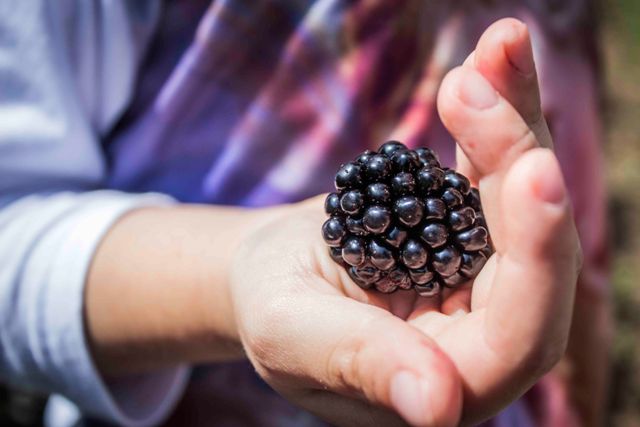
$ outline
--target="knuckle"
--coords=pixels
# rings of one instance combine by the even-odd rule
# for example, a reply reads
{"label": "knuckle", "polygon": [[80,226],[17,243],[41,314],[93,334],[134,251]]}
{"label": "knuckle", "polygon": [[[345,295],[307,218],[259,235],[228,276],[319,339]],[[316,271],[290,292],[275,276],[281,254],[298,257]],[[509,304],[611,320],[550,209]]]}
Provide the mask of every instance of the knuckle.
{"label": "knuckle", "polygon": [[332,351],[327,361],[327,377],[332,380],[337,391],[350,396],[363,397],[367,402],[377,403],[381,402],[381,384],[379,372],[373,372],[372,368],[376,366],[382,369],[383,367],[376,363],[377,346],[374,337],[364,331],[369,330],[375,330],[371,320],[361,322],[360,326],[346,334],[337,344]]}
{"label": "knuckle", "polygon": [[524,360],[523,366],[525,372],[529,373],[533,379],[539,378],[550,371],[562,358],[565,353],[567,344],[567,340],[564,337],[554,342],[551,342],[544,345],[529,354]]}
{"label": "knuckle", "polygon": [[520,136],[516,137],[513,143],[510,148],[510,158],[515,159],[521,154],[530,149],[539,146],[536,135],[531,127],[527,126]]}
{"label": "knuckle", "polygon": [[497,337],[485,337],[488,347],[492,353],[494,359],[501,365],[505,367],[511,372],[529,380],[534,381],[541,377],[552,369],[562,357],[565,353],[567,342],[567,333],[563,331],[554,332],[553,336],[548,336],[543,339],[539,339],[529,343],[528,347],[518,349],[512,352],[505,350],[505,346],[513,340],[507,336]]}
{"label": "knuckle", "polygon": [[333,386],[339,391],[351,395],[358,395],[362,393],[361,374],[361,370],[366,344],[364,340],[356,334],[349,332],[334,348],[331,352],[327,362],[327,378],[334,382]]}

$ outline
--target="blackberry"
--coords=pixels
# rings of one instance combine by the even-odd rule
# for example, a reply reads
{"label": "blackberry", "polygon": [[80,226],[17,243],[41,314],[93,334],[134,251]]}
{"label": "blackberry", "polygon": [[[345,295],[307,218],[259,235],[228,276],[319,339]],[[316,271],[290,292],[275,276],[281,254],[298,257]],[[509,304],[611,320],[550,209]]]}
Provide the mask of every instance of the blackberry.
{"label": "blackberry", "polygon": [[324,208],[329,218],[322,226],[322,234],[333,260],[344,267],[354,282],[364,289],[373,289],[385,293],[414,288],[421,296],[436,296],[444,286],[454,288],[476,277],[492,252],[490,240],[477,189],[472,188],[468,179],[454,170],[441,167],[437,155],[429,148],[409,149],[398,141],[389,141],[381,146],[377,152],[366,150],[353,161],[341,166],[335,177],[336,192],[327,195]]}

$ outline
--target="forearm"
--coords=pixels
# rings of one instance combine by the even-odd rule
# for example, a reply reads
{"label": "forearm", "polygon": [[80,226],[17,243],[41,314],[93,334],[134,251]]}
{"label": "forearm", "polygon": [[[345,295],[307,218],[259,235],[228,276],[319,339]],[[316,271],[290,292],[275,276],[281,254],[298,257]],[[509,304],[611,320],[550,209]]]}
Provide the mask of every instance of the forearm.
{"label": "forearm", "polygon": [[240,209],[184,205],[166,208],[146,208],[131,212],[114,225],[105,237],[96,252],[87,278],[85,298],[85,319],[95,361],[102,372],[107,375],[142,371],[181,362],[198,362],[234,359],[243,356],[235,324],[228,284],[228,270],[236,248],[245,235],[277,214],[279,209],[245,210]]}

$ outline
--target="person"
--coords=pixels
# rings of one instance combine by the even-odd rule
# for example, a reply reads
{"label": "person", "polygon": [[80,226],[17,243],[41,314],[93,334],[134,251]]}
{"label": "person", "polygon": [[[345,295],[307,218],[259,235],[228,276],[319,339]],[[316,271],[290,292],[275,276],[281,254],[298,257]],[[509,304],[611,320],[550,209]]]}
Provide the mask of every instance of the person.
{"label": "person", "polygon": [[[449,425],[477,423],[494,415],[525,392],[560,360],[568,344],[574,378],[560,370],[536,386],[542,398],[515,401],[495,422],[597,423],[604,359],[601,325],[605,324],[602,199],[597,139],[596,74],[576,30],[563,38],[555,31],[582,28],[585,6],[579,0],[553,13],[536,2],[240,2],[47,2],[0,2],[0,207],[0,237],[2,306],[0,371],[2,380],[55,393],[47,412],[48,425],[73,425],[81,417],[123,425],[320,425],[319,418],[336,425]],[[434,146],[448,165],[454,162],[452,138],[457,141],[456,166],[479,186],[496,252],[473,284],[437,300],[360,291],[328,257],[318,230],[323,220],[322,198],[340,161],[389,139]],[[574,205],[586,265],[573,310],[580,251],[570,203]],[[571,382],[587,383],[597,403],[571,393]],[[556,408],[574,402],[581,412],[530,412],[545,405]],[[529,24],[535,47],[525,24],[501,16],[516,15]],[[539,57],[541,89],[532,58]]]}

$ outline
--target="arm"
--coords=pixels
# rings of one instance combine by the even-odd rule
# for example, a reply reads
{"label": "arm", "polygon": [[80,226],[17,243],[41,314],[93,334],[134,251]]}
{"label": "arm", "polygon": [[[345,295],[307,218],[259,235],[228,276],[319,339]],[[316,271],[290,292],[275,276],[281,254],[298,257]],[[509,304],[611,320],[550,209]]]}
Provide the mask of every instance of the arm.
{"label": "arm", "polygon": [[[365,292],[348,279],[345,271],[332,262],[318,232],[323,218],[321,199],[290,206],[271,216],[260,210],[253,221],[248,213],[210,208],[173,207],[163,210],[142,208],[141,196],[96,192],[25,197],[2,209],[0,243],[12,262],[2,277],[3,303],[10,307],[16,294],[25,305],[11,311],[19,317],[20,325],[2,322],[3,348],[18,349],[31,359],[7,357],[0,360],[3,375],[21,383],[29,381],[46,390],[64,392],[88,411],[123,424],[138,425],[160,420],[160,416],[131,421],[112,414],[114,405],[88,355],[85,337],[93,344],[94,357],[110,378],[119,381],[127,377],[119,365],[133,357],[135,371],[195,360],[219,360],[241,354],[232,350],[240,342],[258,372],[277,390],[296,403],[338,425],[402,424],[403,419],[417,425],[450,425],[480,421],[517,397],[557,361],[566,343],[577,264],[577,247],[564,184],[551,151],[540,148],[540,142],[508,101],[494,94],[491,107],[473,108],[462,98],[464,77],[487,82],[467,67],[451,74],[441,88],[440,111],[482,180],[482,195],[493,215],[487,215],[499,251],[478,279],[472,298],[465,290],[451,296],[439,307],[428,307],[436,301],[412,300],[410,317],[402,320],[391,313],[394,298]],[[499,134],[488,134],[486,122],[502,124],[489,128]],[[455,299],[468,310],[453,311]],[[214,252],[211,243],[225,243],[225,247]],[[528,37],[515,49],[528,49]],[[485,151],[474,150],[479,139]],[[176,391],[161,400],[175,400]],[[480,138],[471,142],[468,131]],[[534,225],[538,231],[533,237],[529,232]],[[518,196],[519,204],[508,203]],[[88,280],[86,273],[93,258]]]}
{"label": "arm", "polygon": [[255,210],[184,205],[167,208],[151,208],[134,211],[122,218],[108,233],[95,254],[88,277],[86,293],[86,320],[96,361],[103,372],[113,374],[142,371],[183,362],[212,362],[244,357],[233,315],[229,289],[228,270],[239,243],[259,226],[280,212],[282,208]]}
{"label": "arm", "polygon": [[121,377],[117,384],[106,379],[96,368],[91,356],[84,324],[84,301],[85,279],[92,256],[100,240],[117,219],[131,210],[172,204],[171,199],[160,195],[131,195],[110,191],[96,191],[87,193],[60,192],[48,195],[29,194],[0,208],[0,257],[2,264],[0,279],[0,335],[2,351],[0,355],[0,378],[19,387],[29,387],[49,393],[62,394],[77,404],[83,413],[126,426],[155,425],[166,415],[180,395],[188,373],[184,367],[176,365],[135,377]]}
{"label": "arm", "polygon": [[[136,21],[128,21],[127,2],[96,3],[72,2],[54,5],[43,0],[26,0],[21,2],[0,1],[0,187],[0,340],[0,379],[20,387],[33,387],[48,393],[62,394],[76,403],[83,413],[123,426],[141,426],[157,424],[165,417],[180,396],[188,375],[187,367],[175,365],[167,369],[133,377],[121,377],[117,383],[105,379],[96,368],[90,352],[84,325],[84,305],[85,277],[96,247],[107,230],[123,215],[134,209],[172,204],[171,198],[158,195],[131,195],[110,191],[90,191],[101,187],[106,170],[97,137],[124,108],[135,70],[138,40],[128,39],[148,33],[157,9],[154,5],[138,10]],[[95,60],[101,56],[104,48],[119,58],[110,64],[117,69],[102,74],[109,82],[93,78]],[[121,37],[96,37],[95,33],[104,30],[106,26]],[[98,15],[104,18],[99,26],[91,19]],[[136,33],[126,30],[129,24],[136,25]]]}

